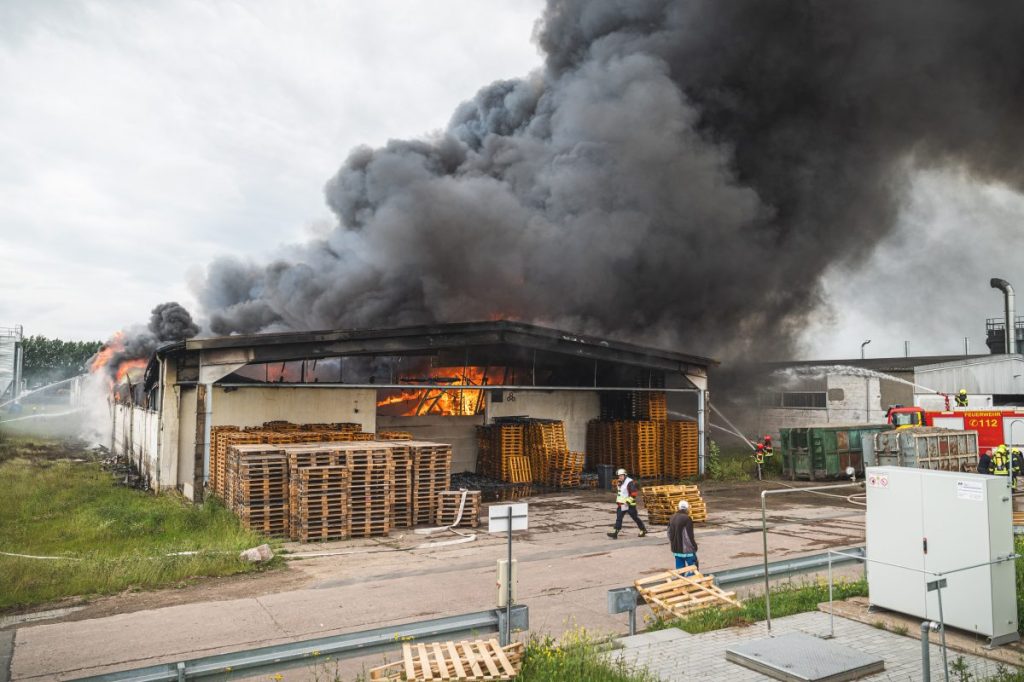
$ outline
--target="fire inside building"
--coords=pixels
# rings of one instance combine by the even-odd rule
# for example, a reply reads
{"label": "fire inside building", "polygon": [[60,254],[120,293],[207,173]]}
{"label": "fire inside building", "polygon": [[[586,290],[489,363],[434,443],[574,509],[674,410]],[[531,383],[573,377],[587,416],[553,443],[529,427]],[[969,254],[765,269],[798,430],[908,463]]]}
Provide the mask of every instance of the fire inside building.
{"label": "fire inside building", "polygon": [[[708,393],[708,368],[719,364],[711,359],[509,321],[493,321],[385,329],[279,333],[195,339],[164,345],[149,360],[141,383],[120,385],[112,414],[112,450],[133,460],[152,489],[179,489],[188,499],[202,500],[211,478],[211,435],[219,428],[254,428],[270,422],[301,424],[352,424],[367,434],[402,431],[417,440],[451,444],[453,472],[478,471],[478,428],[509,417],[562,422],[569,451],[587,453],[600,449],[601,423],[619,422],[685,424],[692,430],[695,452],[692,475],[703,471],[705,450],[705,409]],[[661,462],[652,462],[647,473],[661,474]],[[585,465],[592,469],[597,460],[593,455]],[[611,455],[606,462],[627,461]]]}

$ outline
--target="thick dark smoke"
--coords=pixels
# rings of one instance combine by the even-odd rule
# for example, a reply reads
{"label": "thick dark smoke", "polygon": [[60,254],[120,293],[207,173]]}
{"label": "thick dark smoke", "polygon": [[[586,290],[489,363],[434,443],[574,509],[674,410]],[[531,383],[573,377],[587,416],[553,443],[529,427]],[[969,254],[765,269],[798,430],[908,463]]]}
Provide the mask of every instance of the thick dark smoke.
{"label": "thick dark smoke", "polygon": [[134,326],[121,332],[106,343],[100,357],[105,358],[101,366],[92,369],[105,371],[110,377],[115,377],[122,364],[128,361],[139,360],[148,360],[155,350],[164,343],[192,338],[198,334],[200,328],[194,323],[189,311],[176,302],[159,303],[152,311],[148,327]]}
{"label": "thick dark smoke", "polygon": [[919,168],[959,167],[981,179],[1022,185],[1024,95],[1024,3],[939,0],[927,3],[871,0],[812,2],[789,0],[550,0],[535,37],[546,56],[545,68],[521,80],[495,82],[457,109],[447,129],[434,137],[354,150],[325,190],[340,225],[328,238],[297,248],[291,258],[260,266],[227,259],[213,263],[198,294],[214,333],[388,325],[507,317],[658,343],[723,357],[786,355],[809,314],[822,306],[820,279],[830,265],[857,265],[894,226],[912,173]]}

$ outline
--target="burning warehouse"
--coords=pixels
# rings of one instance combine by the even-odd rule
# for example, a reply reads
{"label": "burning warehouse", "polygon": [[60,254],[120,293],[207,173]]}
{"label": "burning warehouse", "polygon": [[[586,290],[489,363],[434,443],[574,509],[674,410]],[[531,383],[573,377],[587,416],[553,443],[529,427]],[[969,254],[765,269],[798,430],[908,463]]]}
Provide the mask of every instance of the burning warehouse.
{"label": "burning warehouse", "polygon": [[691,426],[696,454],[693,465],[703,467],[707,370],[717,363],[711,359],[560,331],[518,322],[494,321],[385,329],[258,334],[187,340],[162,345],[149,360],[142,383],[112,405],[112,449],[135,462],[154,490],[180,489],[189,499],[200,500],[211,481],[211,434],[224,427],[250,428],[273,422],[357,425],[366,436],[402,431],[417,439],[452,445],[452,471],[478,471],[478,428],[512,416],[563,422],[567,450],[588,454],[588,468],[596,463],[594,423],[677,419]]}

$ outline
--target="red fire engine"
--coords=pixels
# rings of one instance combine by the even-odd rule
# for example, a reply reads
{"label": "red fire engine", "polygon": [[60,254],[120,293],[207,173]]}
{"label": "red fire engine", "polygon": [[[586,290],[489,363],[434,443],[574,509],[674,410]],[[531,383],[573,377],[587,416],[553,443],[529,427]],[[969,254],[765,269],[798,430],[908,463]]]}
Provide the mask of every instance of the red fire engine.
{"label": "red fire engine", "polygon": [[978,435],[979,449],[984,452],[1001,444],[1020,447],[1024,446],[1024,407],[1010,407],[981,409],[957,408],[940,411],[929,411],[919,407],[907,407],[897,406],[890,409],[886,420],[897,429],[914,426],[931,426],[959,430],[976,431]]}

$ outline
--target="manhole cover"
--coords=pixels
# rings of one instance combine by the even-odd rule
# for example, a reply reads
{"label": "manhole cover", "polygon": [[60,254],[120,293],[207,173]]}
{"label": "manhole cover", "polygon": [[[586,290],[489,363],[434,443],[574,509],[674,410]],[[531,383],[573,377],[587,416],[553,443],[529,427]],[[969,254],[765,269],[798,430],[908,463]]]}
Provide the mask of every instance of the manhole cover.
{"label": "manhole cover", "polygon": [[859,652],[833,642],[802,633],[791,633],[780,636],[737,644],[726,649],[726,659],[737,664],[779,680],[790,681],[837,682],[851,680],[884,671],[884,661],[880,658]]}

